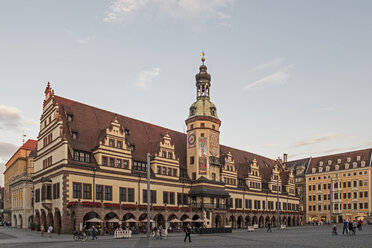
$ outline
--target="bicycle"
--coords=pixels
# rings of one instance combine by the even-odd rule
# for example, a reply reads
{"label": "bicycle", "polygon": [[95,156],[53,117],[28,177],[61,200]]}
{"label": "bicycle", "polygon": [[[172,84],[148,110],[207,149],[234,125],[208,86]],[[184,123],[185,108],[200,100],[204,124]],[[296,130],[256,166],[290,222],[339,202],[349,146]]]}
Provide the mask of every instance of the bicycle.
{"label": "bicycle", "polygon": [[75,232],[73,235],[74,242],[75,241],[81,241],[85,242],[87,240],[87,236],[84,234],[79,233],[81,232]]}

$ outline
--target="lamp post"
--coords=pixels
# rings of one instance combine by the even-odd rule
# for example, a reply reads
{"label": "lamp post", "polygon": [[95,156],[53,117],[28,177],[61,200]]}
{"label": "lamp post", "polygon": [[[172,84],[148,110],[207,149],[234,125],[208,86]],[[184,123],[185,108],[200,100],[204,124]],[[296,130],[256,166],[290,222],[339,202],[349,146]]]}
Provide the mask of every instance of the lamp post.
{"label": "lamp post", "polygon": [[279,226],[280,222],[280,218],[279,203],[279,175],[277,175],[277,227],[278,231],[280,228]]}
{"label": "lamp post", "polygon": [[151,200],[150,187],[150,153],[147,153],[147,232],[146,232],[148,240],[150,237],[150,204]]}

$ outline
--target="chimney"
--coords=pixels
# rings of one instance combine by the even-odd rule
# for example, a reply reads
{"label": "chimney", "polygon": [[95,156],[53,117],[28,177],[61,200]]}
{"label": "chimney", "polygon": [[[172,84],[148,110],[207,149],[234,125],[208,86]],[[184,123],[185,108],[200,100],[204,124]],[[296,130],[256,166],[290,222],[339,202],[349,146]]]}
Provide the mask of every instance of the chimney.
{"label": "chimney", "polygon": [[287,161],[288,154],[284,153],[283,156],[283,162],[286,163]]}

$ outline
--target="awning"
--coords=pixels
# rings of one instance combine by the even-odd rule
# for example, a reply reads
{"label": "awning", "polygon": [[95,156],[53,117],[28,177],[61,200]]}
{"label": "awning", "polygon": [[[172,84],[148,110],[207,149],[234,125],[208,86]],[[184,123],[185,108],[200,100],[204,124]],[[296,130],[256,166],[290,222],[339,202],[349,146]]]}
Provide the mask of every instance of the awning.
{"label": "awning", "polygon": [[222,197],[226,198],[230,197],[229,193],[223,189],[222,189],[202,186],[193,188],[189,191],[189,195],[192,196],[207,196],[218,197]]}
{"label": "awning", "polygon": [[103,221],[97,218],[92,218],[92,219],[85,221],[87,222],[98,223],[103,222]]}

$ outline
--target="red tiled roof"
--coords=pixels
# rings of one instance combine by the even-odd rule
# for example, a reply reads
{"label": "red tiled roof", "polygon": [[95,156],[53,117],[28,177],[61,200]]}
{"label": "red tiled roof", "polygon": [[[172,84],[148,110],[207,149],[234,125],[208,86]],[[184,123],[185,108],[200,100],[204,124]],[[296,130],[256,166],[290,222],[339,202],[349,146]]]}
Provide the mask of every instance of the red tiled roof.
{"label": "red tiled roof", "polygon": [[37,148],[37,140],[28,139],[20,148],[20,149],[31,150],[35,150],[33,149]]}
{"label": "red tiled roof", "polygon": [[[176,157],[179,158],[180,167],[186,168],[187,164],[187,148],[186,143],[187,135],[179,132],[155,125],[117,114],[81,103],[58,96],[54,96],[55,100],[61,109],[61,116],[63,119],[66,136],[72,148],[87,151],[92,151],[98,146],[100,138],[105,129],[109,127],[112,121],[116,118],[122,126],[130,131],[128,139],[129,143],[135,146],[132,156],[134,160],[142,161],[146,161],[146,153],[154,154],[158,152],[159,144],[162,140],[162,136],[168,133],[175,148]],[[230,151],[235,161],[235,165],[238,172],[238,177],[243,178],[247,177],[250,163],[256,158],[262,174],[266,178],[270,178],[271,173],[271,169],[266,166],[273,166],[276,162],[271,159],[255,154],[225,146],[220,145],[221,155],[225,155]],[[78,140],[73,140],[69,134],[70,130],[78,132]],[[63,112],[73,115],[73,121],[68,123]]]}

